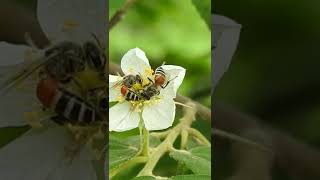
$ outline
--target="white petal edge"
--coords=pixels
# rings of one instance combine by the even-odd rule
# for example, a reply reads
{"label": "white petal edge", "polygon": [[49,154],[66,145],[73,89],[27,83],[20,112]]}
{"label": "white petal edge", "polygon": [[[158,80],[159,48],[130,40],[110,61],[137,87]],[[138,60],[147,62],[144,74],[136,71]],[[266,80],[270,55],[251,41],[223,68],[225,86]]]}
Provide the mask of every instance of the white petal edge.
{"label": "white petal edge", "polygon": [[212,15],[212,26],[213,32],[212,41],[214,48],[212,52],[213,64],[212,62],[213,76],[213,90],[217,84],[227,70],[237,47],[240,34],[241,26],[241,25],[230,19],[226,17],[219,15]]}
{"label": "white petal edge", "polygon": [[121,68],[122,70],[125,75],[132,74],[137,74],[141,73],[142,75],[144,74],[146,69],[150,69],[151,68],[148,60],[145,54],[142,50],[138,48],[133,48],[135,49],[131,49],[122,57],[121,62]]}
{"label": "white petal edge", "polygon": [[109,75],[109,102],[119,101],[118,100],[119,96],[121,96],[121,86],[116,86],[117,83],[121,80],[122,80],[122,77],[119,76]]}
{"label": "white petal edge", "polygon": [[23,45],[15,45],[4,42],[0,42],[0,57],[1,55],[0,62],[0,66],[7,66],[16,65],[24,62],[26,53],[29,51],[31,51],[31,48],[27,46]]}
{"label": "white petal edge", "polygon": [[169,83],[173,83],[174,84],[174,88],[175,94],[182,83],[185,76],[186,70],[186,69],[180,66],[172,65],[162,65],[162,67],[165,71],[168,76],[168,80],[174,79]]}
{"label": "white petal edge", "polygon": [[46,179],[52,170],[53,169],[58,166],[59,162],[64,158],[64,146],[66,143],[65,132],[63,127],[59,127],[46,130],[42,132],[35,132],[35,130],[31,130],[25,134],[0,149],[0,167],[2,172],[1,177],[2,179],[11,180],[27,179],[40,180]]}
{"label": "white petal edge", "polygon": [[172,126],[175,116],[175,104],[173,100],[174,99],[168,98],[167,99],[163,99],[157,104],[152,105],[144,107],[142,114],[142,119],[143,117],[144,124],[147,130],[160,130],[165,129],[171,126]]}
{"label": "white petal edge", "polygon": [[[38,19],[41,26],[44,31],[51,41],[56,40],[58,41],[68,39],[75,41],[82,42],[89,39],[87,38],[92,38],[91,33],[95,34],[99,39],[103,41],[107,41],[107,16],[106,18],[107,10],[107,1],[103,0],[97,0],[93,1],[87,0],[69,0],[65,1],[61,0],[38,0],[37,13]],[[73,28],[66,28],[68,23],[70,24],[74,24]]]}
{"label": "white petal edge", "polygon": [[126,102],[118,103],[109,109],[109,131],[112,131],[121,132],[133,129],[137,127],[138,127],[139,122],[140,120],[139,113],[131,110],[131,105],[129,102],[125,101]]}

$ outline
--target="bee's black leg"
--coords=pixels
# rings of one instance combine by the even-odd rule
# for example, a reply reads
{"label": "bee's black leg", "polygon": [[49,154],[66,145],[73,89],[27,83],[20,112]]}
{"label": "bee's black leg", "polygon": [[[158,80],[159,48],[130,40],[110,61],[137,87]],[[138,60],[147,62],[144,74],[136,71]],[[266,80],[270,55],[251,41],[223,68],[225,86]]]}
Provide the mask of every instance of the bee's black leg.
{"label": "bee's black leg", "polygon": [[167,87],[170,81],[169,81],[163,86],[160,87],[163,88],[163,89]]}
{"label": "bee's black leg", "polygon": [[155,82],[151,79],[152,78],[147,77],[149,81],[151,81],[153,83]]}

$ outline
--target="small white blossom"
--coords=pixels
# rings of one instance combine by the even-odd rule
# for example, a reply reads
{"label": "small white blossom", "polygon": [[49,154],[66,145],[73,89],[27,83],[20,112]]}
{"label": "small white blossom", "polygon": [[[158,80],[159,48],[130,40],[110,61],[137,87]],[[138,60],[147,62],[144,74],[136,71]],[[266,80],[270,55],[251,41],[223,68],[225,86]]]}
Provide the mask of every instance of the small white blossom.
{"label": "small white blossom", "polygon": [[[180,66],[170,65],[161,65],[165,72],[167,80],[173,80],[164,88],[160,88],[160,94],[153,97],[149,100],[131,101],[126,101],[122,94],[119,86],[114,86],[124,78],[122,77],[109,75],[109,102],[113,102],[117,101],[118,103],[109,109],[109,131],[119,131],[117,132],[126,131],[138,127],[140,120],[140,114],[147,130],[158,130],[165,129],[171,126],[175,117],[175,103],[173,99],[176,97],[176,93],[184,78],[186,70]],[[144,52],[138,48],[136,48],[128,51],[121,60],[121,68],[125,75],[140,75],[144,81],[148,81],[148,77],[152,79],[154,75],[147,58]]]}
{"label": "small white blossom", "polygon": [[[97,179],[96,172],[92,163],[94,162],[87,146],[82,144],[76,157],[70,163],[66,158],[66,152],[65,148],[72,142],[71,136],[66,127],[57,125],[47,118],[43,122],[44,128],[33,128],[0,149],[0,167],[1,179],[12,180],[30,179],[35,180],[63,180],[76,179],[93,180]],[[106,41],[107,29],[107,5],[105,0],[92,1],[88,0],[37,0],[37,15],[40,26],[52,44],[62,41],[67,40],[80,43],[91,38],[94,33],[101,41]],[[14,88],[5,95],[1,95],[0,108],[0,127],[17,127],[27,125],[26,117],[31,115],[33,119],[40,119],[34,109],[41,111],[40,107],[37,103],[35,87],[37,82],[27,80],[24,84],[26,89],[21,90],[20,87]],[[10,74],[20,68],[24,68],[26,64],[32,63],[33,57],[32,48],[24,45],[15,45],[4,42],[0,42],[0,84],[2,84]]]}

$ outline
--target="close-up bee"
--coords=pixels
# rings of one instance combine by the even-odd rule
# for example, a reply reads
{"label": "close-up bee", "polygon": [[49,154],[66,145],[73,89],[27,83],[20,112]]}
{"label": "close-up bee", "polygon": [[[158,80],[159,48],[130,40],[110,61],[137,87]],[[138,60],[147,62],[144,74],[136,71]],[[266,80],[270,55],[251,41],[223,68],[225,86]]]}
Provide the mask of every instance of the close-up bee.
{"label": "close-up bee", "polygon": [[153,83],[157,85],[158,86],[159,86],[163,89],[173,80],[177,77],[177,76],[169,80],[168,81],[167,76],[165,72],[165,71],[162,66],[158,66],[160,67],[157,67],[154,73],[155,79],[154,77],[154,81]]}
{"label": "close-up bee", "polygon": [[59,84],[57,80],[50,78],[42,79],[38,84],[36,91],[37,96],[39,100],[45,108],[52,109],[58,116],[51,118],[59,124],[64,124],[65,122],[82,125],[88,124],[93,122],[102,121],[102,117],[93,106],[86,102],[80,97],[59,87]]}
{"label": "close-up bee", "polygon": [[148,78],[151,83],[149,83],[149,85],[144,88],[142,92],[141,90],[141,96],[146,100],[150,100],[152,97],[160,94],[160,89],[159,91],[158,85],[149,78]]}
{"label": "close-up bee", "polygon": [[47,57],[47,62],[45,62],[45,70],[51,77],[56,79],[63,83],[70,82],[74,76],[75,73],[80,72],[85,70],[86,66],[91,68],[96,71],[103,72],[105,67],[106,62],[106,58],[102,48],[99,44],[100,44],[98,40],[94,34],[93,36],[96,40],[97,44],[93,42],[89,41],[86,42],[82,45],[69,41],[60,42],[60,43],[44,51],[44,55],[46,59]]}
{"label": "close-up bee", "polygon": [[[38,99],[43,107],[51,110],[56,114],[55,118],[52,118],[56,123],[61,124],[68,123],[81,125],[99,121],[100,123],[103,119],[100,112],[101,108],[99,106],[107,96],[106,92],[107,80],[103,78],[106,61],[104,53],[96,37],[93,35],[97,43],[89,40],[82,45],[69,41],[61,42],[46,49],[43,54],[44,56],[34,60],[32,63],[22,68],[24,69],[4,82],[0,87],[0,92],[4,93],[4,95],[17,85],[39,70],[39,75],[36,92]],[[97,88],[95,87],[84,87],[82,78],[77,77],[77,74],[87,70],[86,69],[98,75],[93,78],[89,77],[92,82],[94,78],[101,82],[98,86],[100,91],[103,91],[99,97],[87,97],[93,94],[89,93],[90,88]],[[81,92],[77,92],[69,83],[72,81]],[[98,102],[90,102],[91,99],[97,99]],[[83,92],[81,88],[84,88]]]}
{"label": "close-up bee", "polygon": [[120,87],[120,91],[122,95],[126,100],[135,101],[141,100],[142,97],[141,96],[137,91],[132,89],[134,89],[133,86],[138,85],[142,86],[142,79],[140,75],[126,75],[120,80],[111,87],[114,88]]}

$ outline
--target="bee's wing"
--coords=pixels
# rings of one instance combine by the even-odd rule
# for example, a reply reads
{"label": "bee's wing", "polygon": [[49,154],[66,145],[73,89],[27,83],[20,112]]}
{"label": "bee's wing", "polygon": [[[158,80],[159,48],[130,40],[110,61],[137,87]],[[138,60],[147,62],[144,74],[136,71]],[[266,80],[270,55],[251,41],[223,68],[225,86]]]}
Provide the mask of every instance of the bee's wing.
{"label": "bee's wing", "polygon": [[109,75],[109,102],[117,101],[117,99],[120,95],[121,97],[121,92],[119,87],[122,85],[123,77],[111,75]]}
{"label": "bee's wing", "polygon": [[107,0],[93,0],[95,1],[87,0],[38,0],[37,13],[38,18],[41,26],[44,31],[50,40],[65,40],[67,39],[75,41],[82,42],[89,39],[92,39],[92,34],[94,34],[102,41],[107,41]]}
{"label": "bee's wing", "polygon": [[10,84],[16,84],[15,82],[11,82],[8,80],[12,77],[10,75],[17,69],[21,68],[21,65],[11,65],[13,66],[0,67],[0,82],[2,86],[0,92],[1,96],[0,105],[0,127],[8,127],[13,126],[11,127],[26,125],[27,123],[26,118],[31,118],[36,117],[36,113],[32,113],[35,109],[35,107],[38,107],[37,100],[35,96],[35,91],[34,89],[36,81],[30,78],[24,80],[22,86],[15,86],[18,88],[8,88],[10,87],[14,87]]}
{"label": "bee's wing", "polygon": [[122,80],[120,80],[116,82],[111,84],[111,88],[114,89],[115,89],[121,86],[122,84]]}
{"label": "bee's wing", "polygon": [[[3,74],[0,79],[0,94],[4,94],[6,93],[14,87],[16,86],[38,70],[40,68],[46,64],[52,57],[56,55],[57,54],[53,54],[47,57],[41,56],[37,57],[30,62],[26,62],[13,66],[8,66],[0,68],[2,70],[2,74]],[[13,70],[8,70],[8,69],[12,69]]]}

